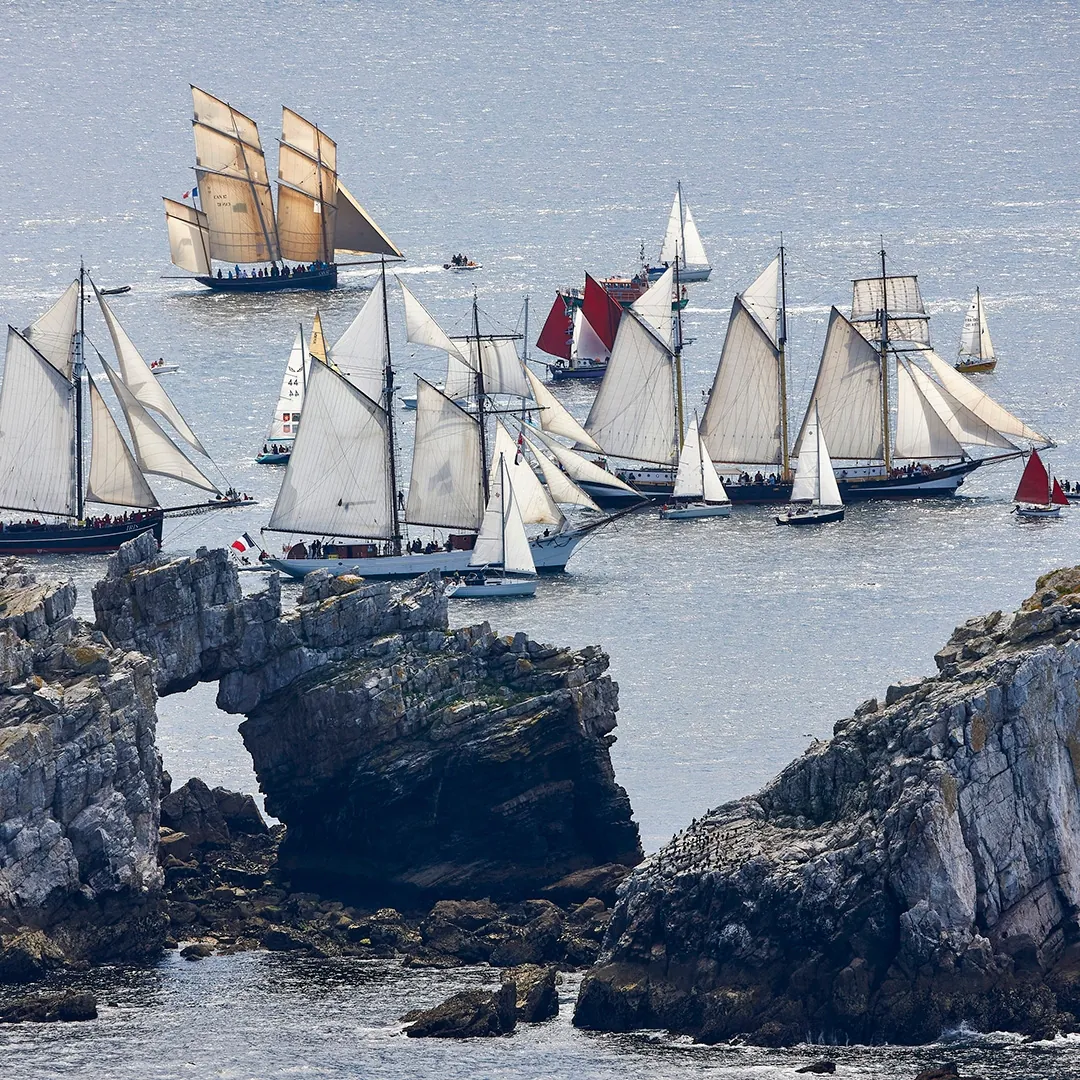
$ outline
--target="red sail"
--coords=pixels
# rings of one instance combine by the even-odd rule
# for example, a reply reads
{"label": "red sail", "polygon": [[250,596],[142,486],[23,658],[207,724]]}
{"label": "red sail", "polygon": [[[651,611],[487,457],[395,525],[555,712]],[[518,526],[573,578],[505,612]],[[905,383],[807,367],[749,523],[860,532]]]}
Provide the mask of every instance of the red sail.
{"label": "red sail", "polygon": [[537,348],[549,354],[570,361],[573,331],[572,318],[568,301],[558,293],[556,299],[541,331],[536,343]]}
{"label": "red sail", "polygon": [[608,350],[612,350],[622,313],[622,309],[618,303],[612,299],[600,284],[586,273],[586,282],[582,307],[583,315]]}
{"label": "red sail", "polygon": [[1043,506],[1048,505],[1050,494],[1050,482],[1048,474],[1036,450],[1032,450],[1030,457],[1028,461],[1014,497],[1016,502]]}
{"label": "red sail", "polygon": [[1069,505],[1069,501],[1059,485],[1058,481],[1054,477],[1052,485],[1051,503],[1059,505]]}

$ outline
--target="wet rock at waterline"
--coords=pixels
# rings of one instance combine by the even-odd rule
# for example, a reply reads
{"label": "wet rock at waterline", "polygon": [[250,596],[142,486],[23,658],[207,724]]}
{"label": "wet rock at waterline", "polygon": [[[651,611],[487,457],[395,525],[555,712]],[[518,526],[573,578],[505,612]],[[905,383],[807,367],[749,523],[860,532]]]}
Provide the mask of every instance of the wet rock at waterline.
{"label": "wet rock at waterline", "polygon": [[769,1046],[799,1042],[808,1031],[859,1042],[934,1041],[945,1027],[966,1023],[982,1030],[1006,1029],[1042,1036],[1078,1027],[1080,993],[1080,570],[1046,575],[1018,613],[975,618],[956,630],[936,658],[940,673],[892,694],[892,705],[871,702],[837,724],[832,741],[816,744],[757,795],[722,806],[694,824],[636,870],[622,886],[601,960],[582,983],[574,1017],[579,1026],[609,1031],[661,1026],[714,1042],[738,1036]]}

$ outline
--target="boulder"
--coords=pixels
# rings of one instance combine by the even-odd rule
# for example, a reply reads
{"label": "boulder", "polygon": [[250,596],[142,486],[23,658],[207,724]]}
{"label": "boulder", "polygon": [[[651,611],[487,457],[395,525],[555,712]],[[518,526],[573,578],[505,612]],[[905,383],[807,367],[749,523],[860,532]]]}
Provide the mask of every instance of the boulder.
{"label": "boulder", "polygon": [[162,800],[160,812],[162,825],[176,832],[185,834],[195,847],[227,847],[232,837],[215,795],[201,779],[193,778]]}
{"label": "boulder", "polygon": [[17,1023],[30,1022],[37,1023],[83,1021],[97,1019],[97,1000],[92,994],[69,991],[62,994],[28,998],[0,1005],[0,1023]]}
{"label": "boulder", "polygon": [[404,1019],[409,1021],[404,1033],[410,1037],[464,1038],[498,1036],[512,1033],[516,1025],[516,991],[513,983],[507,982],[496,992],[473,990],[457,993],[435,1008],[410,1012]]}
{"label": "boulder", "polygon": [[959,627],[938,655],[939,675],[894,684],[884,701],[836,723],[833,740],[815,744],[760,793],[719,807],[685,830],[623,881],[598,965],[583,980],[574,1016],[578,1026],[612,1031],[662,1026],[711,1043],[736,1037],[770,1046],[798,1042],[811,1030],[833,1041],[915,1043],[935,1041],[943,1029],[965,1023],[983,1030],[1012,1030],[1041,1037],[1076,1027],[1080,1008],[1080,571],[1058,572],[1044,579],[1017,616],[994,612]]}
{"label": "boulder", "polygon": [[545,1021],[558,1015],[559,1003],[557,986],[558,972],[555,966],[525,965],[506,971],[506,978],[516,987],[516,1018],[519,1023],[533,1023]]}

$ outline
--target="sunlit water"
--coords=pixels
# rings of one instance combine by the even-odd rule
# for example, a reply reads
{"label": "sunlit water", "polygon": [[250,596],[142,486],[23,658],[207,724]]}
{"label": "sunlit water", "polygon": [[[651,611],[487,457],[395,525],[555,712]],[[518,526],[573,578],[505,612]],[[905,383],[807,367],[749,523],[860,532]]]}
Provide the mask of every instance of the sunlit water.
{"label": "sunlit water", "polygon": [[[939,352],[952,356],[970,294],[980,285],[1001,365],[981,385],[1061,445],[1050,459],[1062,476],[1079,475],[1076,357],[1080,40],[1074,3],[732,4],[592,3],[580,11],[551,3],[186,3],[7,3],[0,7],[0,79],[7,107],[0,137],[0,305],[12,325],[26,326],[70,281],[82,255],[101,286],[133,285],[113,306],[144,354],[182,364],[164,383],[232,483],[259,498],[256,509],[170,522],[165,546],[181,554],[265,525],[282,473],[254,466],[295,329],[320,306],[332,341],[364,300],[371,272],[349,269],[334,295],[212,296],[170,277],[159,195],[180,196],[192,186],[189,80],[254,115],[271,145],[282,102],[314,118],[338,139],[343,180],[410,257],[400,272],[450,332],[467,330],[472,286],[496,326],[520,329],[526,292],[533,339],[556,288],[595,273],[634,269],[640,241],[655,256],[675,181],[682,180],[716,270],[687,308],[687,397],[692,406],[711,381],[733,296],[769,261],[781,232],[788,248],[793,421],[797,425],[811,385],[830,304],[847,308],[851,276],[870,272],[882,237],[894,268],[919,272]],[[975,473],[953,502],[854,506],[843,525],[810,532],[777,529],[767,508],[737,509],[729,520],[666,524],[642,514],[601,533],[576,554],[565,577],[543,581],[534,600],[508,605],[456,603],[450,615],[567,644],[601,643],[609,652],[622,703],[614,761],[650,850],[708,807],[755,789],[860,702],[899,678],[933,671],[932,655],[958,621],[989,609],[1015,607],[1042,570],[1078,561],[1076,520],[1022,526],[1009,513],[1016,463]],[[301,965],[272,956],[166,964],[121,980],[97,1025],[2,1033],[0,1065],[8,1075],[317,1076],[786,1075],[796,1056],[691,1047],[662,1039],[582,1036],[560,1022],[494,1043],[433,1047],[396,1038],[393,1018],[407,1006],[435,1000],[461,977],[359,965]],[[213,709],[213,688],[203,687],[161,703],[161,748],[172,775],[252,789],[251,767],[231,719]],[[989,1076],[1068,1076],[1070,1052],[997,1043],[974,1048],[971,1071]],[[929,1057],[854,1050],[841,1057],[849,1076],[903,1076]],[[439,376],[438,356],[408,344],[395,308],[392,349],[401,380]],[[103,559],[57,564],[80,580],[84,611]],[[484,264],[476,274],[445,274],[440,264],[462,250]],[[583,416],[593,389],[577,386],[559,392]],[[89,335],[107,356],[105,328],[91,311]],[[409,446],[411,417],[399,410],[402,445]]]}

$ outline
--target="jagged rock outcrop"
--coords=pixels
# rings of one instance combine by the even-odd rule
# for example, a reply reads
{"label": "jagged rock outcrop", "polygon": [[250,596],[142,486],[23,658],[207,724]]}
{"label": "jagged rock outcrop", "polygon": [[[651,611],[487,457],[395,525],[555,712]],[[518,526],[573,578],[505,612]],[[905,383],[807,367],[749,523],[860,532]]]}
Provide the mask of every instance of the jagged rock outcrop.
{"label": "jagged rock outcrop", "polygon": [[1076,1027],[1080,1009],[1080,572],[1079,567],[1040,578],[1036,594],[1016,614],[993,613],[959,627],[937,658],[937,676],[890,687],[884,708],[874,699],[837,724],[832,741],[816,744],[761,792],[711,811],[644,864],[622,885],[600,963],[584,980],[574,1015],[578,1026],[610,1030],[665,1026],[711,1042],[739,1035],[764,1044],[791,1043],[813,1036],[861,1041],[921,1042],[936,1039],[943,1027],[966,1022],[982,1030],[1009,1029],[1040,1035]]}
{"label": "jagged rock outcrop", "polygon": [[606,674],[608,657],[594,647],[574,653],[529,641],[524,634],[500,638],[485,624],[450,632],[442,583],[435,573],[403,586],[320,572],[308,576],[297,607],[283,614],[277,585],[245,598],[226,553],[200,551],[195,557],[171,560],[156,554],[148,540],[135,540],[110,559],[108,576],[93,589],[97,621],[113,642],[153,657],[159,691],[169,693],[201,680],[219,680],[218,707],[248,716],[241,729],[271,813],[289,826],[279,859],[295,880],[323,893],[335,890],[413,903],[460,897],[528,898],[553,885],[561,903],[577,903],[612,885],[642,854],[627,795],[615,782],[609,756],[618,689]]}
{"label": "jagged rock outcrop", "polygon": [[39,581],[10,560],[0,568],[0,981],[22,981],[61,963],[137,959],[160,950],[165,922],[157,910],[163,879],[157,861],[160,764],[155,745],[156,701],[150,663],[142,656],[113,648],[104,636],[73,616],[77,591],[70,582]]}

